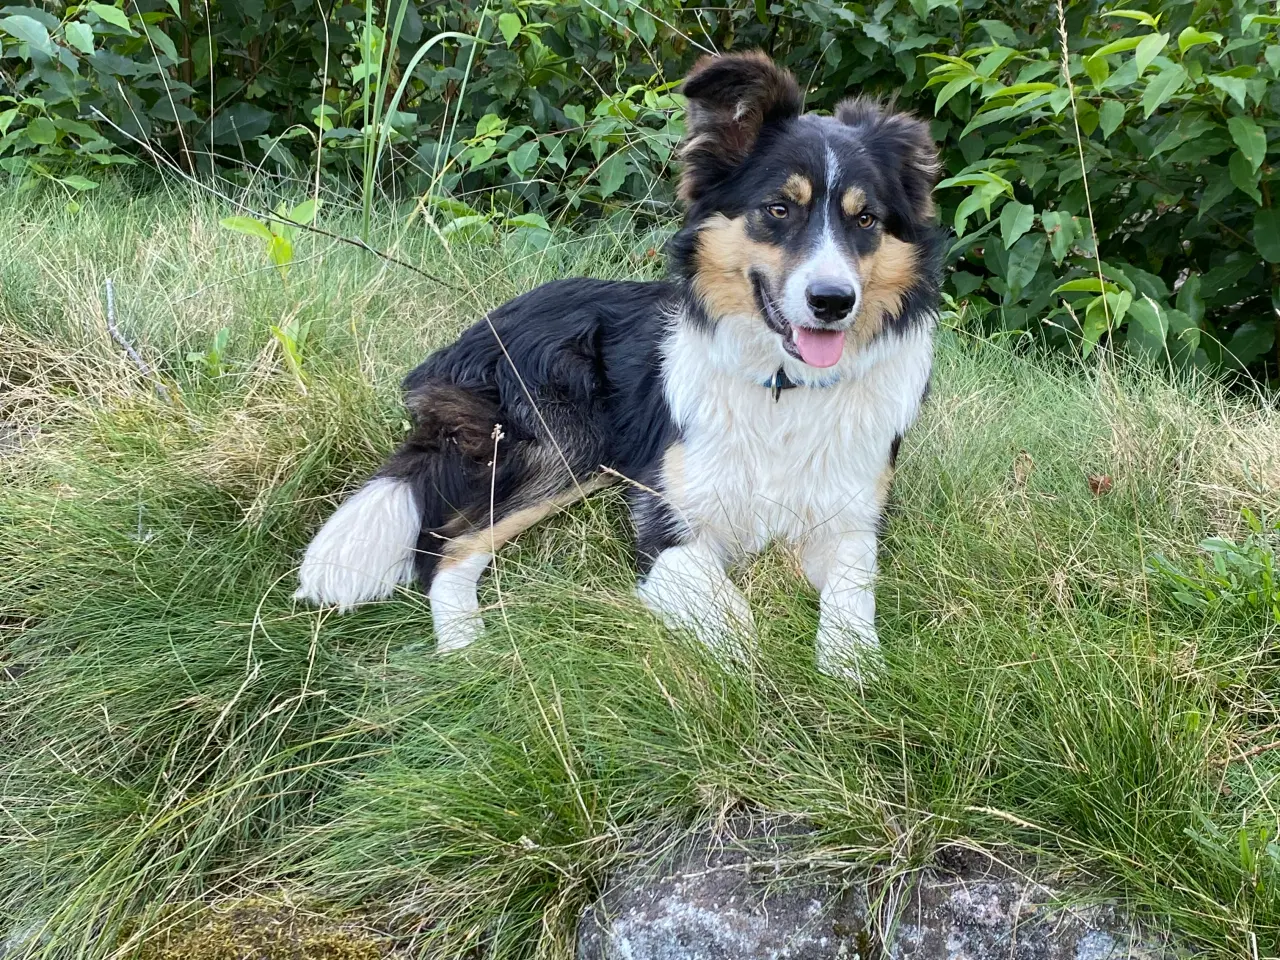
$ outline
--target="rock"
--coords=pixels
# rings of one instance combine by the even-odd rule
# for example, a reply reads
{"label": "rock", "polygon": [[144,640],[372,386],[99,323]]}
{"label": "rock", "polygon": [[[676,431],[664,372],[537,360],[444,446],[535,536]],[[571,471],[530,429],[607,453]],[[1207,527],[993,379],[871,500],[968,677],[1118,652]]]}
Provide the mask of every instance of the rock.
{"label": "rock", "polygon": [[578,960],[907,960],[1172,960],[1177,954],[1162,941],[1141,936],[1134,924],[1109,905],[1071,906],[1063,888],[1016,873],[972,852],[945,858],[934,867],[888,884],[871,882],[868,872],[833,868],[832,859],[806,853],[804,831],[792,822],[738,823],[718,838],[704,834],[667,854],[616,874],[602,897],[585,911],[579,931]]}

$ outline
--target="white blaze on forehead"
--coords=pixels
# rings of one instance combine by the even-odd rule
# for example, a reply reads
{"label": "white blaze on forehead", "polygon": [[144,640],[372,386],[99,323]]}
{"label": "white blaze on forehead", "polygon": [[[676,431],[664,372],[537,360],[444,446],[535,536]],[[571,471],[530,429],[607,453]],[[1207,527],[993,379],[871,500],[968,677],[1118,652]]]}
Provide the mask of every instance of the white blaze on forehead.
{"label": "white blaze on forehead", "polygon": [[[785,318],[794,325],[814,325],[815,321],[807,301],[806,292],[813,283],[824,281],[831,283],[851,285],[859,302],[862,297],[862,282],[849,258],[847,250],[838,242],[831,218],[831,207],[836,200],[840,174],[839,159],[829,144],[826,149],[825,188],[821,203],[823,214],[822,231],[810,254],[797,265],[784,284],[781,306]],[[856,317],[856,308],[849,321]]]}
{"label": "white blaze on forehead", "polygon": [[833,149],[828,144],[826,147],[826,168],[825,172],[827,192],[828,198],[834,196],[836,192],[840,176],[840,168],[838,159]]}

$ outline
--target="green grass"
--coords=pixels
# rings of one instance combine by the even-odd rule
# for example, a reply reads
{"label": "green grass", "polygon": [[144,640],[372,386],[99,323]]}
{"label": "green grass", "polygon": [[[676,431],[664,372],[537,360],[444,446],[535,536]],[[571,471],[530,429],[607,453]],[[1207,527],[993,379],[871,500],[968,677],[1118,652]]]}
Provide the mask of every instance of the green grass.
{"label": "green grass", "polygon": [[[308,237],[286,284],[267,268],[260,244],[216,226],[231,210],[183,193],[138,199],[105,190],[72,216],[53,197],[0,202],[0,420],[9,422],[0,471],[0,936],[36,924],[47,957],[131,956],[142,937],[185,922],[199,903],[284,895],[364,918],[429,955],[566,956],[577,911],[638,844],[714,820],[742,805],[803,816],[818,828],[811,857],[867,864],[902,883],[943,844],[969,844],[1062,866],[1218,958],[1280,954],[1280,751],[1256,750],[1280,738],[1279,629],[1263,609],[1188,610],[1143,571],[1151,554],[1187,559],[1206,535],[1241,535],[1240,508],[1280,512],[1280,414],[1272,404],[1109,362],[1084,368],[951,332],[940,336],[934,394],[903,450],[878,594],[886,670],[861,691],[822,677],[812,666],[815,596],[779,551],[738,572],[763,628],[760,647],[745,666],[725,671],[689,640],[664,632],[634,601],[625,512],[616,491],[575,507],[506,549],[484,589],[490,629],[482,643],[444,660],[433,654],[428,605],[413,591],[342,617],[297,607],[289,600],[299,551],[339,496],[371,471],[404,429],[395,386],[408,368],[491,306],[554,275],[653,276],[652,237],[604,233],[532,254],[507,246],[445,249],[427,230],[384,211],[378,241],[451,281],[449,290],[355,250]],[[101,288],[107,275],[115,280],[121,326],[169,384],[171,400],[160,398],[106,335]],[[307,322],[302,381],[288,369],[269,327]],[[229,328],[223,376],[185,361]],[[328,209],[322,222],[340,228],[354,213]],[[1095,495],[1087,479],[1103,474],[1111,489]]]}

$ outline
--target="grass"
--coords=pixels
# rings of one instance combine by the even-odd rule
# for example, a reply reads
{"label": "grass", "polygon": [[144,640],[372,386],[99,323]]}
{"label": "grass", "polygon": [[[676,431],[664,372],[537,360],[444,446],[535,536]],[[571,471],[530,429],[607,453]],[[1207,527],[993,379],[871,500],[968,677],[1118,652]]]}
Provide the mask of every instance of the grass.
{"label": "grass", "polygon": [[[228,208],[183,192],[137,197],[107,189],[70,215],[54,197],[0,202],[0,607],[0,935],[26,932],[30,949],[50,957],[160,956],[213,906],[287,897],[390,935],[403,951],[433,956],[568,956],[578,910],[636,847],[749,807],[802,816],[815,825],[814,862],[861,863],[902,884],[943,845],[962,844],[1064,867],[1216,958],[1280,954],[1279,750],[1278,627],[1263,607],[1185,608],[1146,570],[1151,555],[1190,560],[1204,536],[1242,537],[1241,509],[1280,512],[1280,414],[1274,404],[1108,361],[1086,367],[953,332],[940,337],[934,392],[923,420],[904,446],[878,593],[886,672],[860,692],[819,675],[811,662],[816,600],[785,555],[775,551],[737,573],[762,624],[762,644],[746,666],[726,671],[655,623],[633,600],[627,527],[616,491],[571,509],[505,550],[484,590],[491,630],[480,644],[444,660],[433,655],[428,605],[413,591],[342,617],[297,607],[290,599],[296,562],[309,535],[342,494],[371,471],[404,429],[395,387],[404,371],[491,306],[553,275],[653,276],[652,237],[605,232],[533,254],[507,245],[445,248],[428,231],[384,211],[377,241],[450,280],[449,290],[349,248],[305,238],[286,283],[268,268],[260,244],[217,227]],[[101,289],[107,275],[115,279],[121,326],[170,387],[161,398],[107,337]],[[306,329],[295,373],[269,328]],[[194,362],[226,327],[219,364]],[[338,228],[358,214],[332,209],[323,218]]]}

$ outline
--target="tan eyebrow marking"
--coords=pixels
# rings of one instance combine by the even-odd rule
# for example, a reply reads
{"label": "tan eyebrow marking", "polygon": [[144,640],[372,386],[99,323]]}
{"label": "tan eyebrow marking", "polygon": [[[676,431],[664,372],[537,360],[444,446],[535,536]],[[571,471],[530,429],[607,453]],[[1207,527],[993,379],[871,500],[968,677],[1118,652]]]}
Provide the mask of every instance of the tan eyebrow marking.
{"label": "tan eyebrow marking", "polygon": [[806,205],[811,201],[813,192],[812,184],[809,179],[798,173],[794,173],[785,181],[781,191],[784,196],[801,206]]}
{"label": "tan eyebrow marking", "polygon": [[854,216],[862,212],[866,204],[866,196],[864,191],[857,187],[850,187],[843,194],[841,200],[842,209],[847,216]]}

